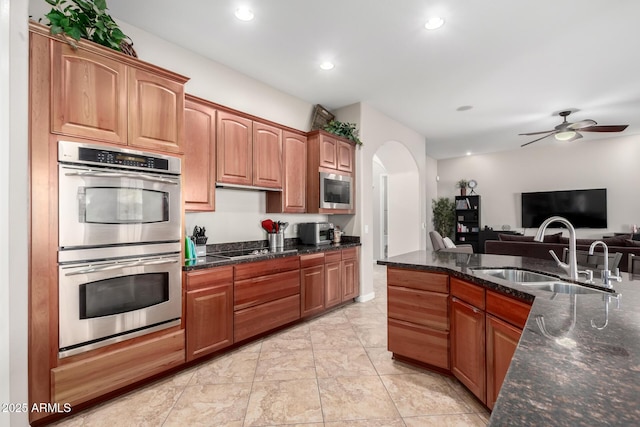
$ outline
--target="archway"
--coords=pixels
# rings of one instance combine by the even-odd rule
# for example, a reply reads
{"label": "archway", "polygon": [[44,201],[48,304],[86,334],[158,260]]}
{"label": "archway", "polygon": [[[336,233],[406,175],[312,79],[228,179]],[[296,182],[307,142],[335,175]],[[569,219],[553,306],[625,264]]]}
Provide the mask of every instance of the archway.
{"label": "archway", "polygon": [[374,259],[379,259],[385,255],[392,256],[420,249],[421,217],[420,200],[419,193],[420,189],[418,165],[410,152],[402,143],[395,141],[386,141],[374,154],[372,164],[372,179],[373,195],[372,199],[373,223]]}

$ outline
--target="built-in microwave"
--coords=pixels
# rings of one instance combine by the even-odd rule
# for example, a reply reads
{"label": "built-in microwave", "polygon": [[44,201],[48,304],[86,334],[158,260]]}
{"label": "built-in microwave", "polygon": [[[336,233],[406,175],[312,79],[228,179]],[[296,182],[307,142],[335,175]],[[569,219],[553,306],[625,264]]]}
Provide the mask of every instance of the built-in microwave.
{"label": "built-in microwave", "polygon": [[337,173],[319,172],[320,176],[320,208],[325,209],[340,209],[349,210],[353,209],[353,181],[351,176]]}

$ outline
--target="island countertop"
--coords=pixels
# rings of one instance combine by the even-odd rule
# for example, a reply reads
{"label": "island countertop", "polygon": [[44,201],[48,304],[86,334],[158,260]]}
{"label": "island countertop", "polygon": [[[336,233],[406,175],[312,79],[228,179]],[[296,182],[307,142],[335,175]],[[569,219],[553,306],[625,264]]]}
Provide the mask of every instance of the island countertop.
{"label": "island countertop", "polygon": [[[613,282],[617,298],[607,298],[600,294],[556,294],[496,278],[474,271],[477,267],[513,267],[552,274],[564,280],[570,281],[565,273],[552,261],[512,256],[477,254],[439,253],[428,251],[417,251],[377,261],[382,265],[445,273],[527,301],[533,301],[532,308],[490,419],[489,426],[592,426],[597,425],[620,426],[640,425],[640,290],[640,276],[621,272],[622,282]],[[544,318],[544,333],[536,320]],[[608,316],[604,315],[608,299]],[[595,277],[595,285],[599,284],[599,277]]]}

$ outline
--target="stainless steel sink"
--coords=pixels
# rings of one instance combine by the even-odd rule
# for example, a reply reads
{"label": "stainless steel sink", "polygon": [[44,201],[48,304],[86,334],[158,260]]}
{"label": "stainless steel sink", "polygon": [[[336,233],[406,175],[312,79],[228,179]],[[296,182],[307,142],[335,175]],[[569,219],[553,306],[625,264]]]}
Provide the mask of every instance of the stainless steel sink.
{"label": "stainless steel sink", "polygon": [[526,286],[533,289],[545,291],[562,294],[612,294],[604,290],[600,290],[583,286],[576,284],[565,282],[548,282],[546,283],[534,283],[526,284]]}
{"label": "stainless steel sink", "polygon": [[557,279],[559,278],[544,274],[515,268],[481,268],[477,269],[474,269],[474,272],[485,274],[498,278],[516,283],[524,284],[528,283],[547,282],[559,280]]}

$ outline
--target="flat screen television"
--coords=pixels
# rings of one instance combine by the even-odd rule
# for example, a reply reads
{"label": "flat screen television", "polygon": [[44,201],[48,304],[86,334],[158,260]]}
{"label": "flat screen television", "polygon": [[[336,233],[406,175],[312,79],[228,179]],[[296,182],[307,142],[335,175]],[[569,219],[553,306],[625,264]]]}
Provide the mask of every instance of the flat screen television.
{"label": "flat screen television", "polygon": [[[561,216],[570,221],[575,228],[607,228],[607,204],[606,189],[588,189],[582,190],[535,192],[522,193],[522,228],[539,227],[544,220],[552,216]],[[560,223],[553,223],[553,227],[560,227]]]}

